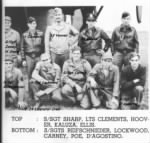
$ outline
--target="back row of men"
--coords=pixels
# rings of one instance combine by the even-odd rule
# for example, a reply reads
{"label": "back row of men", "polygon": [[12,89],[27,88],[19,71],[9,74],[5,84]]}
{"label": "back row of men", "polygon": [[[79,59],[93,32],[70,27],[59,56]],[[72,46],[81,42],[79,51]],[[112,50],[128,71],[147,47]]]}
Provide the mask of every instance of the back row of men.
{"label": "back row of men", "polygon": [[[7,16],[5,18],[5,84],[6,82],[5,90],[8,104],[15,99],[16,102],[17,95],[19,95],[18,102],[20,107],[24,105],[23,98],[24,88],[19,88],[23,86],[23,78],[21,72],[16,68],[21,58],[22,64],[27,64],[27,68],[29,83],[29,90],[31,95],[33,94],[38,106],[42,95],[48,94],[56,100],[62,101],[63,100],[75,103],[79,103],[81,107],[85,108],[98,107],[102,104],[108,108],[115,109],[119,108],[124,109],[134,109],[138,108],[141,102],[144,88],[146,72],[145,68],[139,64],[140,57],[139,54],[139,44],[136,30],[129,24],[131,15],[127,12],[122,13],[122,24],[113,31],[112,39],[101,29],[95,26],[96,19],[93,14],[89,14],[86,21],[87,27],[80,33],[72,26],[65,23],[64,21],[62,9],[58,8],[55,8],[55,22],[51,25],[47,27],[45,34],[45,41],[43,32],[36,29],[37,25],[36,19],[29,16],[27,24],[29,28],[23,35],[20,41],[19,33],[11,28],[12,21],[11,17]],[[106,41],[103,49],[102,47],[102,40]],[[18,86],[17,90],[13,88],[14,86]],[[45,44],[45,50],[43,49]],[[62,74],[60,73],[62,68]],[[110,53],[109,47],[111,49]]]}

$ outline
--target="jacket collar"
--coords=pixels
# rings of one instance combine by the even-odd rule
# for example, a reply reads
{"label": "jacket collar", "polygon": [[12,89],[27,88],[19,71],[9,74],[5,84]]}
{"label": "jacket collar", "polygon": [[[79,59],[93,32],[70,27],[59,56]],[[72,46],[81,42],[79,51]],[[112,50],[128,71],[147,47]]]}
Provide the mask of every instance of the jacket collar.
{"label": "jacket collar", "polygon": [[130,25],[125,25],[121,24],[120,29],[121,32],[128,32],[132,31],[132,29]]}

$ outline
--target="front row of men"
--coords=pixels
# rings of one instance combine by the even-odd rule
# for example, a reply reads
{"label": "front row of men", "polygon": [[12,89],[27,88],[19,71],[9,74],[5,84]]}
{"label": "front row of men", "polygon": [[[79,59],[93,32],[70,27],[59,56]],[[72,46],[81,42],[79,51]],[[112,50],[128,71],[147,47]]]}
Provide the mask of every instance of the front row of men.
{"label": "front row of men", "polygon": [[[97,108],[120,109],[138,109],[141,103],[143,95],[146,73],[146,68],[140,65],[140,56],[136,53],[132,53],[129,58],[130,65],[124,67],[122,71],[120,76],[119,68],[112,63],[113,58],[110,52],[106,52],[102,57],[100,61],[92,69],[91,66],[87,60],[81,58],[81,52],[80,47],[76,46],[72,51],[71,58],[65,61],[61,75],[61,68],[57,64],[52,62],[50,55],[45,53],[41,55],[40,61],[36,65],[34,71],[33,69],[32,78],[30,81],[30,87],[34,96],[36,102],[35,107],[40,107],[40,103],[42,102],[42,97],[46,95],[48,96],[50,100],[54,100],[61,103],[70,103],[73,105],[78,105],[84,109]],[[19,106],[21,108],[27,107],[24,97],[24,83],[22,74],[20,70],[16,68],[13,64],[13,60],[9,57],[5,59],[5,84],[6,102],[6,106],[15,105]]]}

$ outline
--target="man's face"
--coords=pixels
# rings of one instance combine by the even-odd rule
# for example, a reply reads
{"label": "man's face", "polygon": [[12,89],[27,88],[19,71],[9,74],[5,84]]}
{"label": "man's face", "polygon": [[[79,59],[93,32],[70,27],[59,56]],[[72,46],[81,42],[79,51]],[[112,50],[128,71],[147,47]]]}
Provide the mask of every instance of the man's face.
{"label": "man's face", "polygon": [[56,22],[61,22],[63,19],[63,14],[60,12],[59,12],[55,14],[55,18]]}
{"label": "man's face", "polygon": [[106,58],[108,59],[102,59],[102,63],[105,68],[109,68],[112,64],[112,59],[110,58]]}
{"label": "man's face", "polygon": [[30,30],[35,30],[37,26],[37,25],[36,21],[31,22],[33,23],[29,23],[27,24]]}
{"label": "man's face", "polygon": [[125,25],[129,25],[131,20],[131,18],[132,17],[128,16],[124,18],[122,18],[122,24]]}
{"label": "man's face", "polygon": [[88,26],[88,28],[91,28],[95,26],[95,21],[86,21],[86,23]]}
{"label": "man's face", "polygon": [[76,61],[80,60],[81,56],[81,52],[79,51],[75,51],[72,53],[72,57],[74,61]]}
{"label": "man's face", "polygon": [[134,57],[130,59],[131,68],[134,70],[136,70],[138,67],[140,63],[139,57],[137,56]]}
{"label": "man's face", "polygon": [[8,71],[12,70],[13,66],[13,62],[11,61],[5,61],[5,70]]}
{"label": "man's face", "polygon": [[12,25],[11,21],[7,20],[5,20],[5,30],[7,30],[11,28],[11,23]]}

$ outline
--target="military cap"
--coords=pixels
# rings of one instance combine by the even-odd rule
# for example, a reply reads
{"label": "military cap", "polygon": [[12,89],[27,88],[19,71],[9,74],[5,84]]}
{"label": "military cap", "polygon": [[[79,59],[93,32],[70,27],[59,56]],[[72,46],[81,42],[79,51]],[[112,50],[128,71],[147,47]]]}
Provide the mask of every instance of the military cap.
{"label": "military cap", "polygon": [[5,59],[5,61],[9,61],[13,62],[14,61],[12,56],[6,56]]}
{"label": "military cap", "polygon": [[43,54],[42,53],[40,57],[41,59],[42,60],[49,59],[50,58],[50,54],[44,53]]}
{"label": "military cap", "polygon": [[81,53],[81,48],[79,46],[75,46],[72,50],[72,52],[76,51],[80,51]]}
{"label": "military cap", "polygon": [[12,18],[9,16],[5,16],[5,20],[10,21],[12,21]]}
{"label": "military cap", "polygon": [[133,58],[133,57],[137,57],[140,58],[140,55],[135,52],[131,53],[131,55],[129,56],[129,60]]}
{"label": "military cap", "polygon": [[96,21],[96,17],[92,14],[91,13],[88,15],[86,20],[89,21]]}
{"label": "military cap", "polygon": [[35,18],[30,16],[27,21],[27,23],[31,23],[35,21],[36,23],[36,19]]}
{"label": "military cap", "polygon": [[125,18],[131,15],[130,14],[129,12],[123,12],[122,14],[122,18]]}
{"label": "military cap", "polygon": [[62,9],[57,7],[57,8],[54,9],[56,15],[57,14],[59,14],[57,13],[62,14],[63,13]]}

